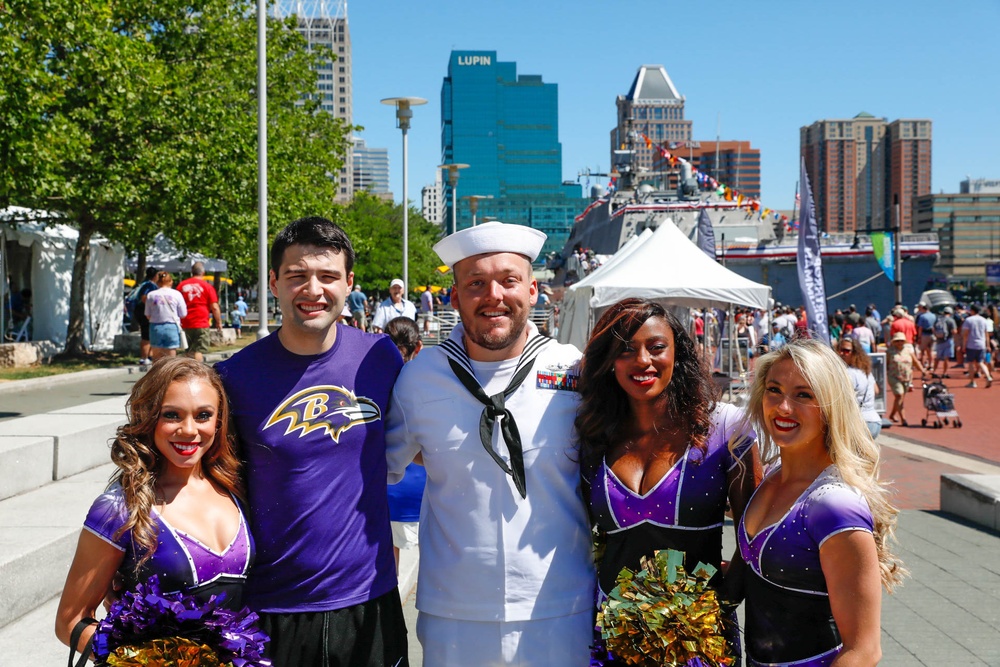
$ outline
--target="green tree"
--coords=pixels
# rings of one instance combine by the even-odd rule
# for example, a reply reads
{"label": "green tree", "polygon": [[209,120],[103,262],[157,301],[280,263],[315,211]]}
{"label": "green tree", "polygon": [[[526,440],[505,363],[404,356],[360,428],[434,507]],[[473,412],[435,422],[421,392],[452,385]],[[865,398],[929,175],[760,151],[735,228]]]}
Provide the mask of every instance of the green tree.
{"label": "green tree", "polygon": [[[339,222],[351,238],[356,253],[355,278],[368,292],[380,291],[387,294],[389,282],[394,278],[402,278],[402,205],[380,199],[369,193],[359,192],[344,209]],[[450,283],[450,278],[442,275],[437,269],[441,262],[432,248],[440,237],[440,229],[411,207],[408,217],[409,243],[409,281],[408,290],[412,292],[418,285]]]}
{"label": "green tree", "polygon": [[[0,171],[0,201],[57,211],[80,231],[74,259],[66,352],[84,353],[85,272],[91,239],[99,234],[130,249],[144,249],[159,230],[167,233],[181,248],[229,258],[237,264],[251,263],[256,255],[257,162],[256,115],[256,5],[245,1],[213,0],[186,2],[176,0],[11,0],[0,6],[0,55],[4,56],[5,73],[0,76],[0,118],[9,124],[0,133],[0,155],[15,159]],[[325,54],[310,53],[291,23],[268,21],[269,212],[278,219],[291,219],[304,212],[332,211],[336,185],[330,177],[340,171],[349,128],[326,114],[317,113],[318,102],[301,102],[302,93],[316,90],[316,76],[309,66]],[[5,69],[10,54],[14,72]]]}

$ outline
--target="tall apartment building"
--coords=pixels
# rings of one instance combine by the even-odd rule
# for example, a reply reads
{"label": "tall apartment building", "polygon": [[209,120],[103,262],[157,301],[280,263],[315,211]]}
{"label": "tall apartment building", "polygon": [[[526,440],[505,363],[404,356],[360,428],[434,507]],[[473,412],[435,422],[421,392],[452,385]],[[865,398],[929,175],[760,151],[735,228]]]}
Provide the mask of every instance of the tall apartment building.
{"label": "tall apartment building", "polygon": [[[746,196],[759,199],[761,195],[761,159],[759,149],[753,148],[749,141],[689,141],[687,142],[670,142],[665,144],[672,154],[687,160],[698,170]],[[666,189],[674,189],[677,185],[677,168],[671,169],[667,161],[657,155],[653,163],[654,173],[661,174],[660,179]]]}
{"label": "tall apartment building", "polygon": [[975,280],[984,280],[986,263],[1000,261],[1000,187],[984,187],[973,193],[969,181],[963,181],[960,193],[948,194],[928,194],[915,198],[915,219],[913,227],[915,232],[937,232],[940,248],[940,254],[935,270],[939,273],[956,278]]}
{"label": "tall apartment building", "polygon": [[892,121],[887,128],[887,138],[889,142],[889,148],[887,152],[888,202],[894,206],[898,202],[901,227],[905,230],[912,229],[917,197],[931,193],[931,120],[901,120]]}
{"label": "tall apartment building", "polygon": [[435,169],[435,183],[424,186],[421,190],[421,211],[425,220],[438,225],[442,225],[444,219],[443,192],[442,174],[440,169]]}
{"label": "tall apartment building", "polygon": [[811,125],[800,128],[800,153],[806,164],[820,228],[828,232],[845,232],[890,229],[895,225],[895,203],[899,204],[899,221],[903,231],[911,231],[916,197],[930,193],[931,145],[931,121],[903,119],[891,122],[863,112],[851,119],[832,119],[816,121]]}
{"label": "tall apartment building", "polygon": [[[472,222],[468,196],[475,195],[490,198],[478,200],[477,221],[495,217],[505,222],[527,225],[545,232],[549,236],[542,252],[560,250],[568,238],[575,217],[589,203],[580,196],[579,184],[562,184],[562,151],[558,136],[557,84],[545,83],[540,75],[517,75],[516,62],[498,62],[495,51],[452,51],[441,93],[442,132],[442,163],[466,163],[471,167],[462,170],[456,187],[458,196],[457,228],[468,227]],[[451,218],[451,187],[445,184],[443,194],[443,215],[446,220]]]}
{"label": "tall apartment building", "polygon": [[[298,29],[312,49],[322,50],[330,56],[324,58],[317,69],[318,79],[318,93],[307,97],[320,99],[321,108],[335,117],[343,119],[346,126],[353,126],[351,46],[346,0],[278,0],[273,11],[277,16],[284,17],[295,15],[298,21]],[[348,151],[339,175],[337,202],[348,202],[356,189],[353,183],[353,155]]]}
{"label": "tall apartment building", "polygon": [[[610,132],[611,166],[617,167],[630,157],[633,170],[640,172],[655,172],[654,164],[659,158],[659,153],[655,146],[675,142],[690,142],[692,137],[692,121],[684,119],[685,98],[679,94],[663,65],[643,65],[639,69],[627,94],[616,98],[617,114],[617,124]],[[654,145],[650,148],[639,135],[646,135]],[[623,154],[622,151],[635,151],[631,154]]]}
{"label": "tall apartment building", "polygon": [[364,191],[374,194],[384,199],[392,200],[392,195],[389,188],[389,162],[388,149],[368,147],[364,139],[359,137],[353,137],[353,192]]}

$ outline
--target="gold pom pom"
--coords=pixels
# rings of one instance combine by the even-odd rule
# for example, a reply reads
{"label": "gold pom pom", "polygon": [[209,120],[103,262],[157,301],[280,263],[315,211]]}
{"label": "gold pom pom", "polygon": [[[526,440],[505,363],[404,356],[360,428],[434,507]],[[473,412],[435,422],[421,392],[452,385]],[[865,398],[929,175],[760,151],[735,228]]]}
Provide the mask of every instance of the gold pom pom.
{"label": "gold pom pom", "polygon": [[122,646],[108,656],[107,663],[108,667],[227,667],[230,663],[223,665],[214,651],[207,646],[181,637],[170,637],[152,640],[137,646]]}
{"label": "gold pom pom", "polygon": [[707,581],[717,572],[714,566],[699,563],[692,574],[686,574],[683,565],[684,553],[674,550],[662,550],[641,560],[642,570],[636,573],[625,567],[616,579],[617,585],[598,612],[598,622],[608,649],[623,663],[645,667],[683,667],[701,660],[703,664],[719,667],[731,665],[727,644],[722,634],[721,611],[715,591],[707,587]]}

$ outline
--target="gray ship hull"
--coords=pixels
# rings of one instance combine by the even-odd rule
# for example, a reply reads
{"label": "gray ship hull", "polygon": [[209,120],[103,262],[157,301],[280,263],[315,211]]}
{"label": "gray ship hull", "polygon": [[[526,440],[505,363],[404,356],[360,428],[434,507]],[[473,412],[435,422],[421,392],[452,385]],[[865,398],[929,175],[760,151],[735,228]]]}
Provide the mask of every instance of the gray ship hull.
{"label": "gray ship hull", "polygon": [[[560,258],[554,264],[557,284],[572,284],[584,276],[583,268],[576,261],[575,248],[588,249],[600,258],[612,255],[632,237],[647,228],[655,229],[663,220],[671,220],[693,241],[697,241],[697,220],[702,207],[706,209],[712,222],[716,243],[716,258],[732,271],[753,281],[769,285],[776,302],[798,306],[802,301],[796,266],[797,234],[787,234],[733,202],[713,198],[680,200],[661,193],[646,193],[641,198],[634,191],[617,193],[594,201],[578,218]],[[895,301],[893,283],[883,275],[874,257],[868,236],[861,234],[856,238],[852,235],[831,235],[822,240],[823,269],[829,312],[855,303],[859,308],[872,302],[884,311]],[[912,306],[931,280],[939,248],[936,234],[904,234],[901,245],[903,303]]]}

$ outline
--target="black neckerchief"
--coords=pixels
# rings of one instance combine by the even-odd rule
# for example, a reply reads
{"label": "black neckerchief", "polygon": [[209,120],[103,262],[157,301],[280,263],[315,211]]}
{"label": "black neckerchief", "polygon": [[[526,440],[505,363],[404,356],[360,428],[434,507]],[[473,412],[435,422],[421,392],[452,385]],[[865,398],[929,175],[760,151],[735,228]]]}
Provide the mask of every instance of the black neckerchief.
{"label": "black neckerchief", "polygon": [[[522,498],[526,498],[526,490],[523,451],[520,435],[512,414],[505,406],[505,400],[511,396],[529,375],[538,354],[552,339],[536,334],[529,338],[520,356],[513,376],[504,390],[492,396],[487,395],[474,374],[471,361],[462,343],[451,337],[439,346],[447,356],[452,371],[471,394],[485,406],[480,419],[480,438],[485,449],[507,475],[512,476],[515,485]],[[498,417],[502,417],[501,424],[501,433],[509,451],[511,463],[509,467],[494,449],[492,441],[494,428]]]}

